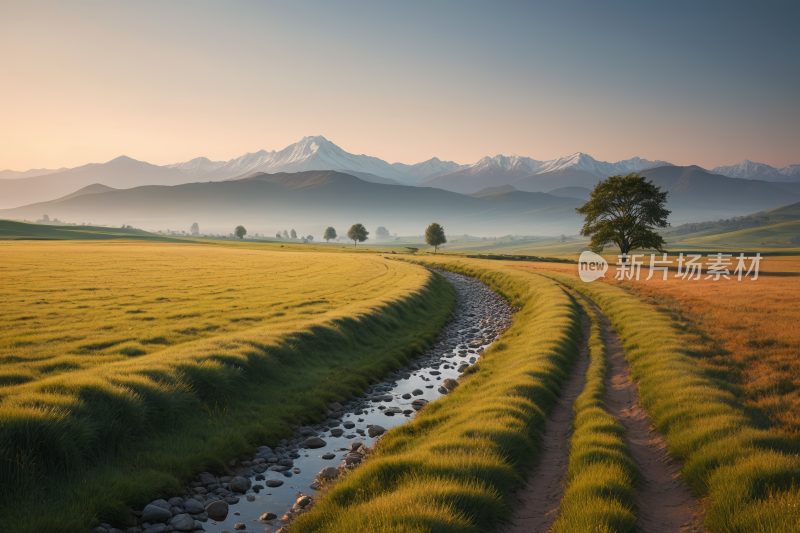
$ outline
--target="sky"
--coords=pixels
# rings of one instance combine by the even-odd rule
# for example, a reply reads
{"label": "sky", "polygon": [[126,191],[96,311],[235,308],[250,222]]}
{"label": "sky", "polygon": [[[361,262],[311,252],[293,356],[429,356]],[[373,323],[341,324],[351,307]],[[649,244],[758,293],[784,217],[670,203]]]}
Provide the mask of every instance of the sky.
{"label": "sky", "polygon": [[545,161],[581,151],[606,162],[638,157],[713,168],[747,159],[779,167],[800,163],[800,2],[619,2],[611,0],[580,2],[266,1],[0,2],[0,169],[59,168],[107,161],[122,154],[161,166],[202,156],[223,161],[262,149],[279,150],[307,135],[322,135],[349,152],[410,164],[436,157],[466,165],[487,156],[517,154]]}

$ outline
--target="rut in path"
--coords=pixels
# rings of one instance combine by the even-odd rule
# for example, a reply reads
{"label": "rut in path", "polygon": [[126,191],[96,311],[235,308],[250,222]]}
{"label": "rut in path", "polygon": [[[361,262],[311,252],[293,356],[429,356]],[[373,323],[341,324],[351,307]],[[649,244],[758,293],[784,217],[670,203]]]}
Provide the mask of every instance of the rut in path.
{"label": "rut in path", "polygon": [[645,533],[691,533],[703,531],[701,507],[691,495],[685,484],[680,478],[681,462],[668,456],[664,436],[652,429],[652,419],[639,404],[638,384],[630,379],[628,365],[625,360],[621,341],[608,319],[590,299],[586,298],[600,320],[607,348],[610,368],[606,381],[606,405],[609,412],[619,420],[626,429],[626,442],[630,449],[641,477],[634,494],[634,502],[637,508],[637,526],[639,531]]}
{"label": "rut in path", "polygon": [[512,504],[512,523],[498,526],[497,531],[503,533],[546,533],[550,528],[557,515],[566,477],[569,458],[569,447],[572,434],[573,404],[584,388],[586,372],[589,366],[588,349],[588,341],[590,333],[590,323],[584,316],[583,321],[583,339],[578,357],[569,376],[562,386],[560,399],[548,417],[542,443],[542,453],[537,465],[528,477],[525,486],[518,490]]}
{"label": "rut in path", "polygon": [[[643,533],[697,533],[703,531],[701,509],[680,478],[681,463],[667,455],[667,449],[663,436],[651,429],[652,422],[649,416],[639,405],[638,386],[630,377],[621,342],[608,319],[591,300],[585,297],[600,320],[609,359],[609,373],[606,379],[606,405],[609,413],[616,417],[626,429],[626,440],[641,476],[634,498],[637,509],[637,529]],[[560,400],[549,416],[543,441],[543,452],[537,466],[530,473],[524,487],[519,489],[511,502],[512,522],[498,526],[498,533],[547,533],[557,517],[566,478],[573,412],[572,405],[583,389],[589,361],[588,356],[589,323],[584,316],[583,323],[584,340],[581,345],[580,354],[571,375],[564,384]]]}

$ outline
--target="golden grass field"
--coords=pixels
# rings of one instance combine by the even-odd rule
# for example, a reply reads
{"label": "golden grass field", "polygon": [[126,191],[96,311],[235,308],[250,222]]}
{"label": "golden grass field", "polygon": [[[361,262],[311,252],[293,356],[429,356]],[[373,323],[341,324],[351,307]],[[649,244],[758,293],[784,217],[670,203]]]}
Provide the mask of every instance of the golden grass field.
{"label": "golden grass field", "polygon": [[361,391],[370,380],[400,366],[435,337],[451,310],[454,296],[450,285],[424,269],[371,254],[347,254],[279,252],[232,246],[158,243],[54,242],[0,242],[0,393],[0,450],[6,460],[0,466],[3,498],[0,520],[16,531],[81,531],[101,517],[123,521],[128,508],[158,493],[175,491],[183,479],[203,469],[222,469],[224,460],[289,433],[288,423],[316,421],[327,404]]}
{"label": "golden grass field", "polygon": [[174,353],[177,346],[190,343],[199,348],[203,340],[239,335],[258,328],[261,335],[277,335],[336,317],[357,315],[382,300],[391,300],[419,287],[427,274],[399,263],[389,263],[373,256],[284,253],[277,254],[245,249],[163,244],[0,243],[0,297],[6,304],[0,316],[0,383],[4,387],[118,363],[122,366],[158,362],[160,352]]}
{"label": "golden grass field", "polygon": [[[704,275],[699,281],[681,280],[671,272],[665,282],[657,272],[650,281],[645,281],[647,269],[638,281],[620,281],[613,278],[613,266],[608,272],[604,282],[619,286],[670,313],[674,321],[693,333],[693,341],[705,365],[728,373],[732,381],[739,384],[748,402],[764,411],[774,423],[774,429],[800,439],[800,307],[800,257],[764,257],[759,272],[782,272],[799,274],[795,276],[761,276],[756,280],[706,280]],[[557,271],[577,276],[577,265],[555,265],[551,263],[532,263],[516,266],[523,269]],[[606,260],[615,261],[610,255]]]}

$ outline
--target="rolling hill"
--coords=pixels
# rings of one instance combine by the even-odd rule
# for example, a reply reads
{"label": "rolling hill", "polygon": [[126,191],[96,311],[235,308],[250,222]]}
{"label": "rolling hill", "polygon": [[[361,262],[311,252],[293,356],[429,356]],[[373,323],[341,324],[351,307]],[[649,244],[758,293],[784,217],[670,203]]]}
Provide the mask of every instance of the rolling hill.
{"label": "rolling hill", "polygon": [[117,188],[128,188],[143,185],[171,185],[185,183],[192,180],[179,170],[159,166],[122,156],[102,164],[90,164],[68,170],[32,177],[0,180],[0,210],[38,202],[47,201],[62,197],[88,185],[101,183],[106,186]]}
{"label": "rolling hill", "polygon": [[431,221],[440,222],[448,231],[487,235],[508,233],[509,228],[518,228],[530,234],[574,233],[582,224],[575,213],[576,200],[552,196],[542,193],[536,195],[520,192],[488,198],[476,198],[439,189],[370,183],[348,174],[334,171],[312,171],[298,173],[256,174],[244,179],[220,182],[193,183],[173,186],[147,186],[82,195],[56,202],[46,202],[0,211],[0,217],[12,219],[37,219],[45,213],[65,221],[91,220],[113,225],[126,224],[149,228],[187,227],[196,220],[205,230],[229,232],[238,224],[244,224],[250,231],[271,234],[290,225],[302,233],[321,234],[321,229],[330,225],[345,231],[355,222],[362,222],[371,230],[380,225],[399,233],[419,234]]}

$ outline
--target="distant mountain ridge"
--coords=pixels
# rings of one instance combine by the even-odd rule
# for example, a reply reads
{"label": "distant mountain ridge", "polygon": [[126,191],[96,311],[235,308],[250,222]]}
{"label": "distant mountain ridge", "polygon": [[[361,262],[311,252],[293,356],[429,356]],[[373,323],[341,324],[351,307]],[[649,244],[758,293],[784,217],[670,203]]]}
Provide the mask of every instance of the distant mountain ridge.
{"label": "distant mountain ridge", "polygon": [[765,181],[780,182],[800,182],[800,164],[791,165],[779,169],[765,164],[752,162],[746,159],[736,165],[715,167],[711,172],[733,178],[739,178]]}

